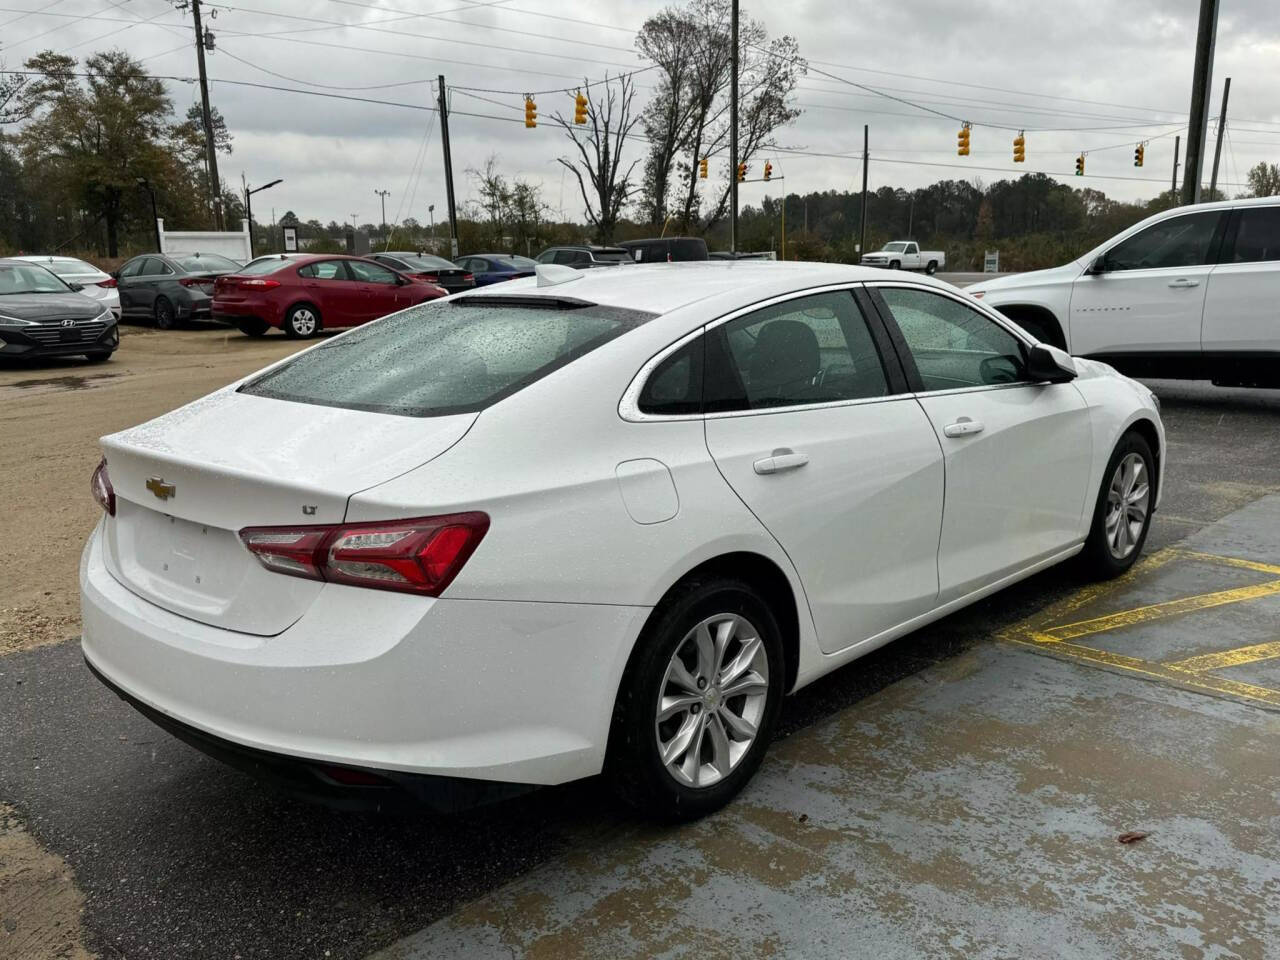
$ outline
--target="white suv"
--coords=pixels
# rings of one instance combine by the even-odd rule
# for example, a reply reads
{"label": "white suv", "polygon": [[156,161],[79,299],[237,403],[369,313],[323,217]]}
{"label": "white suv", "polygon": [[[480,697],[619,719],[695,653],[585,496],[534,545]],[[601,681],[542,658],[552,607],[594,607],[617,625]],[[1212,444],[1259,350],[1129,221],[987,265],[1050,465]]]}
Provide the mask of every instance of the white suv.
{"label": "white suv", "polygon": [[1213,380],[1218,385],[1280,387],[1280,197],[1208,203],[1173,209],[1151,216],[1065,266],[982,282],[967,291],[1002,312],[1039,339],[1079,355],[1100,359],[1131,375]]}

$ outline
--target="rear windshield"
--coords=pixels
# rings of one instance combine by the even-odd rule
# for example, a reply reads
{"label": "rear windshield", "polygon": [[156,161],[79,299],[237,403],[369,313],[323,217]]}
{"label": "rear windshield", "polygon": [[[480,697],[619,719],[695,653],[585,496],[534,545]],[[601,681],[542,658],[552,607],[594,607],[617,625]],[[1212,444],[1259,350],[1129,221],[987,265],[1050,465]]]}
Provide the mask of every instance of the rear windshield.
{"label": "rear windshield", "polygon": [[480,411],[652,318],[653,314],[554,298],[472,297],[417,306],[362,327],[311,350],[239,388],[244,394],[358,410],[419,417],[441,416]]}
{"label": "rear windshield", "polygon": [[458,265],[443,258],[430,255],[410,255],[390,254],[387,256],[392,256],[406,264],[412,269],[419,270],[458,270]]}
{"label": "rear windshield", "polygon": [[89,275],[96,275],[101,272],[92,265],[80,260],[54,260],[40,263],[60,277],[69,277]]}
{"label": "rear windshield", "polygon": [[518,256],[497,257],[491,258],[493,262],[501,264],[521,270],[534,270],[537,265],[537,261],[517,255]]}
{"label": "rear windshield", "polygon": [[190,255],[177,255],[170,258],[183,269],[190,272],[235,271],[240,270],[240,265],[234,261],[216,254],[194,254]]}
{"label": "rear windshield", "polygon": [[288,265],[290,260],[283,258],[272,257],[253,261],[244,267],[237,270],[237,275],[244,276],[253,276],[271,273]]}

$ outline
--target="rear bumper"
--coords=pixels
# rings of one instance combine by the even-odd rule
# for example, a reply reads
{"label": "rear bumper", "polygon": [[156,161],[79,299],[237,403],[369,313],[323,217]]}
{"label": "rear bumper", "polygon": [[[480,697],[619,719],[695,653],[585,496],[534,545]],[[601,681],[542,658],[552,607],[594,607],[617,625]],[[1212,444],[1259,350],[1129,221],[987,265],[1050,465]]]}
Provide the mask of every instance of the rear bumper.
{"label": "rear bumper", "polygon": [[630,648],[648,613],[647,607],[430,599],[327,584],[301,618],[281,633],[267,638],[215,628],[172,613],[133,594],[113,578],[104,564],[100,526],[86,546],[81,565],[84,656],[94,671],[132,702],[202,741],[197,746],[250,756],[256,768],[302,769],[313,787],[317,764],[370,770],[399,783],[402,774],[531,785],[561,783],[598,773],[602,766],[616,691]]}

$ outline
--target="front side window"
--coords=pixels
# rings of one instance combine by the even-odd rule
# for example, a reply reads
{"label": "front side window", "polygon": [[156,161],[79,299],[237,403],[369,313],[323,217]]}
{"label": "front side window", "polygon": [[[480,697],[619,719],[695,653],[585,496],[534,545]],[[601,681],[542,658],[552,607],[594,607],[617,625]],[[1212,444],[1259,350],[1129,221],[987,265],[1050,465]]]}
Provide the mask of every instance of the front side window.
{"label": "front side window", "polygon": [[890,393],[883,366],[866,322],[849,292],[843,291],[795,298],[737,318],[713,330],[713,342],[707,346],[706,409],[710,411],[761,409],[879,397]]}
{"label": "front side window", "polygon": [[1251,262],[1280,261],[1280,205],[1239,209],[1238,214],[1238,224],[1231,256],[1225,261],[1236,263]]}
{"label": "front side window", "polygon": [[945,390],[1026,381],[1026,349],[1020,340],[984,314],[955,299],[929,290],[883,286],[878,291],[902,334],[926,391]]}
{"label": "front side window", "polygon": [[363,282],[387,285],[395,285],[397,281],[397,274],[384,266],[378,265],[368,262],[356,260],[347,261],[347,267],[355,280]]}
{"label": "front side window", "polygon": [[505,299],[476,297],[421,305],[364,326],[299,355],[240,388],[241,393],[284,400],[406,416],[432,417],[479,411],[647,321],[654,314],[590,304],[580,305],[551,299],[528,298],[530,303],[513,304]]}
{"label": "front side window", "polygon": [[1222,215],[1220,211],[1205,211],[1171,218],[1157,223],[1122,241],[1105,254],[1104,262],[1107,271],[1189,267],[1208,264],[1213,240]]}

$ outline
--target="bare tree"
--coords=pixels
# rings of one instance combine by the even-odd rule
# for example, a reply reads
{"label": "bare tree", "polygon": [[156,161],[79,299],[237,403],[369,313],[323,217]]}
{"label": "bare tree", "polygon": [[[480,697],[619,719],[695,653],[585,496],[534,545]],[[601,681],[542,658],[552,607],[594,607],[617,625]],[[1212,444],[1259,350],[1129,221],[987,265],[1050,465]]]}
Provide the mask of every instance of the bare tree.
{"label": "bare tree", "polygon": [[632,160],[623,171],[623,147],[642,117],[633,110],[635,87],[629,75],[623,74],[611,80],[608,76],[596,87],[603,92],[598,96],[591,94],[592,87],[584,81],[584,90],[588,91],[588,122],[583,130],[558,112],[550,119],[561,126],[574,146],[577,156],[559,157],[557,161],[575,175],[585,207],[587,219],[593,225],[599,243],[610,243],[623,207],[636,190],[631,177],[640,158]]}
{"label": "bare tree", "polygon": [[657,92],[643,110],[641,123],[649,146],[644,168],[641,206],[650,223],[661,224],[666,220],[673,173],[678,153],[686,146],[692,124],[698,114],[699,101],[694,95],[697,88],[698,55],[701,44],[697,22],[689,10],[670,7],[645,21],[637,35],[636,45],[642,55],[653,62],[661,70]]}
{"label": "bare tree", "polygon": [[[28,77],[17,74],[7,74],[0,73],[0,126],[19,122],[29,116],[29,111],[20,95],[27,82]],[[5,65],[0,60],[0,71]]]}

